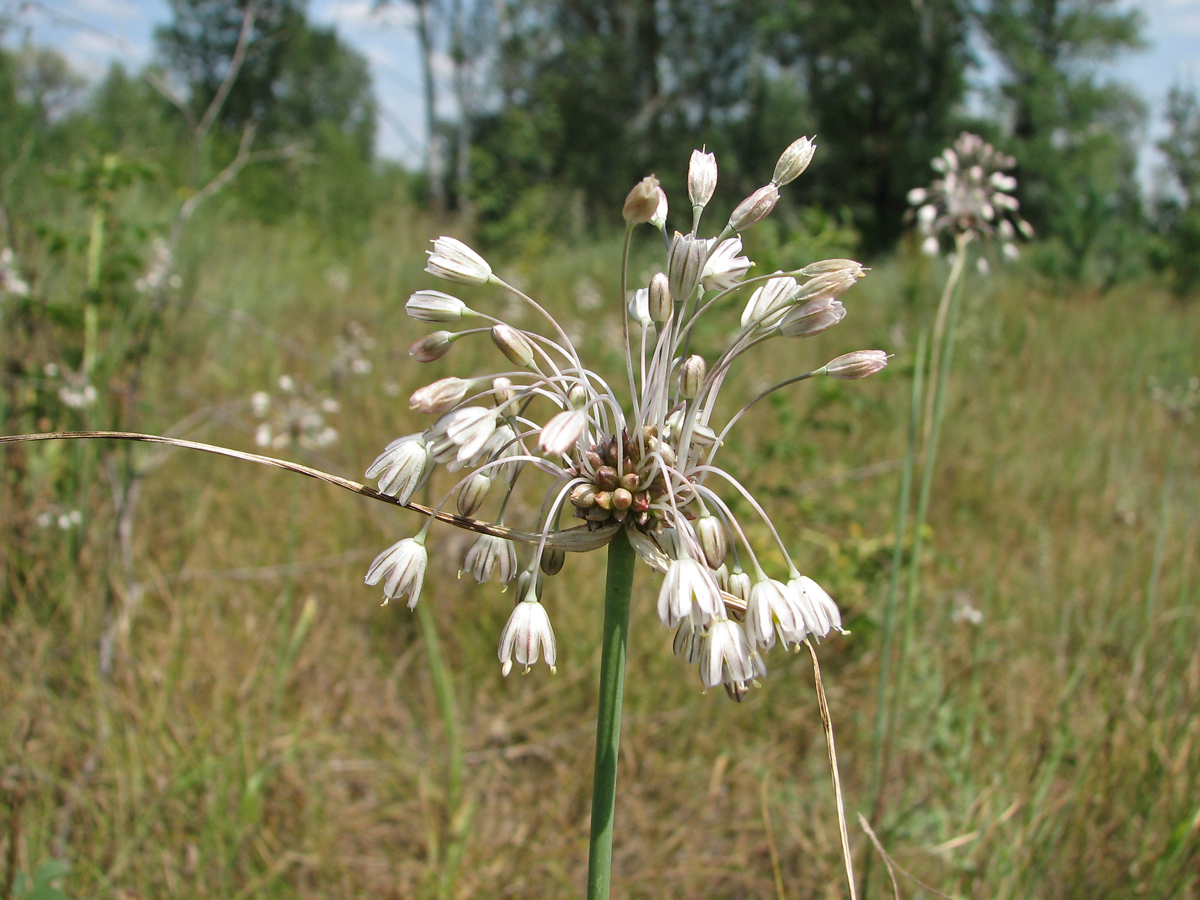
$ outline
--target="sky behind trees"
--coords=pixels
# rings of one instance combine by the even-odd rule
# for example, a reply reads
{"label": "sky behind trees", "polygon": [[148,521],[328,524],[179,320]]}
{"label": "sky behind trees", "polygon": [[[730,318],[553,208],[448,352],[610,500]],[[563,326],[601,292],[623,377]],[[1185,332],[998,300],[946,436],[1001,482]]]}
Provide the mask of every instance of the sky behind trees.
{"label": "sky behind trees", "polygon": [[[308,17],[316,25],[335,26],[340,36],[369,60],[380,111],[377,151],[383,156],[415,166],[421,158],[425,135],[418,52],[412,30],[412,12],[407,4],[397,3],[373,12],[371,0],[311,0]],[[102,75],[112,61],[120,60],[133,72],[152,57],[154,27],[170,20],[165,0],[36,0],[23,4],[0,2],[0,13],[16,22],[5,40],[10,45],[26,33],[34,43],[56,47],[78,72],[94,80]],[[1148,49],[1119,58],[1111,68],[1112,77],[1129,82],[1149,104],[1153,117],[1151,141],[1161,136],[1166,93],[1172,83],[1197,84],[1200,80],[1200,0],[1143,0],[1129,5],[1143,11]],[[1148,176],[1158,154],[1144,153],[1143,176]],[[450,95],[444,95],[441,115],[452,114]]]}

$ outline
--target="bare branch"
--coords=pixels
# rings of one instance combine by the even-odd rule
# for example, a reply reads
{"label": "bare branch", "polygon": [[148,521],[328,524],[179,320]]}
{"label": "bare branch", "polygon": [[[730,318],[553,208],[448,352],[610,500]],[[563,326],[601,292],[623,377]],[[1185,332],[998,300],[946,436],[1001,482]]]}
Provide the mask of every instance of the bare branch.
{"label": "bare branch", "polygon": [[247,6],[236,46],[223,80],[195,131],[196,141],[202,140],[208,132],[224,104],[230,92],[244,62],[256,14],[255,5],[252,3]]}

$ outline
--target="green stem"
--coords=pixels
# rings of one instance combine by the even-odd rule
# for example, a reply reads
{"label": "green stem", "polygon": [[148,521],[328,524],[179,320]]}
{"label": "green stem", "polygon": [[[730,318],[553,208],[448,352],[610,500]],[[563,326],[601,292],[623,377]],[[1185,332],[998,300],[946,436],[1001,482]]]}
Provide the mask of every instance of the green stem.
{"label": "green stem", "polygon": [[884,738],[887,723],[888,695],[896,616],[903,565],[903,553],[907,538],[907,525],[916,465],[918,435],[920,428],[920,414],[925,386],[926,336],[923,331],[918,338],[915,355],[906,451],[897,506],[891,577],[882,615],[879,671],[873,741],[872,780],[873,818],[877,818],[882,802],[883,778],[887,763],[888,753]]}
{"label": "green stem", "polygon": [[[886,739],[889,744],[904,697],[907,653],[912,639],[916,601],[918,595],[923,537],[931,496],[941,428],[943,422],[948,380],[953,358],[956,325],[960,306],[959,301],[968,240],[960,236],[956,245],[957,255],[946,290],[949,298],[941,346],[931,345],[930,380],[927,391],[930,396],[932,414],[928,422],[928,439],[923,449],[922,470],[913,528],[912,549],[909,564],[906,595],[902,613],[903,624]],[[936,359],[938,370],[932,368]]]}
{"label": "green stem", "polygon": [[589,855],[587,900],[608,900],[610,889],[617,772],[630,604],[635,554],[623,531],[618,531],[609,545],[603,635]]}

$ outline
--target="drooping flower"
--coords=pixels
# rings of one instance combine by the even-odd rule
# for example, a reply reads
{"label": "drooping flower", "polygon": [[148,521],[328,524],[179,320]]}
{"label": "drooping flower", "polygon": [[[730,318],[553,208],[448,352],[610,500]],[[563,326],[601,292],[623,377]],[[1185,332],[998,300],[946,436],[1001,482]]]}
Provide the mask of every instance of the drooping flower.
{"label": "drooping flower", "polygon": [[[585,361],[563,326],[541,304],[501,278],[470,248],[448,237],[435,240],[428,271],[453,281],[493,285],[536,316],[544,329],[518,325],[503,307],[478,313],[446,294],[419,290],[406,307],[417,320],[438,323],[481,315],[490,324],[414,344],[416,358],[439,358],[451,342],[488,333],[500,366],[491,373],[442,378],[413,395],[413,408],[437,417],[425,432],[392,442],[367,472],[380,480],[380,490],[406,502],[439,464],[449,472],[467,469],[438,504],[438,518],[480,532],[461,567],[477,581],[518,579],[518,601],[501,635],[498,653],[505,674],[516,664],[527,668],[540,658],[556,666],[557,645],[542,598],[569,552],[597,549],[623,531],[641,560],[663,577],[656,606],[663,625],[675,629],[674,652],[697,669],[704,687],[722,686],[737,700],[766,675],[765,652],[779,639],[787,648],[840,628],[840,613],[828,594],[798,572],[767,513],[733,473],[717,464],[730,430],[756,400],[730,413],[718,397],[732,369],[768,342],[800,338],[826,330],[846,316],[842,297],[866,272],[854,260],[832,259],[752,278],[739,233],[771,214],[781,188],[803,172],[813,154],[812,142],[802,138],[781,155],[772,180],[745,199],[715,237],[697,235],[697,224],[716,183],[716,159],[700,150],[692,156],[688,184],[693,223],[690,232],[672,232],[663,265],[622,304],[626,370],[612,383]],[[386,597],[417,596],[424,573],[424,536],[423,532],[388,549],[371,565],[368,581],[383,581]],[[648,178],[631,190],[623,215],[630,227],[647,222],[666,236],[667,201],[655,178]],[[771,390],[811,377],[859,378],[876,372],[888,363],[883,351],[856,351],[782,381]],[[544,479],[541,503],[513,503],[512,510],[537,509],[537,519],[521,530],[502,524],[514,493],[532,478]],[[763,532],[741,521],[747,508],[773,538],[764,562],[784,558],[786,572],[773,579],[764,569],[752,536]],[[720,314],[731,328],[723,346],[705,346],[720,329],[695,327]],[[518,577],[518,545],[530,550]],[[459,516],[439,511],[454,498]]]}

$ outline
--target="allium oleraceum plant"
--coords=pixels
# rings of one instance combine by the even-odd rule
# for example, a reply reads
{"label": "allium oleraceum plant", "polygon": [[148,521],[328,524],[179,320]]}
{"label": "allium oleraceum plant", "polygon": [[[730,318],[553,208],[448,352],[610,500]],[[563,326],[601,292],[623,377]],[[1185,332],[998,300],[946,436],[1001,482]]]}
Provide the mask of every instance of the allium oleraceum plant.
{"label": "allium oleraceum plant", "polygon": [[[462,475],[441,504],[455,498],[460,524],[480,532],[461,565],[477,581],[517,582],[515,609],[500,637],[498,656],[506,675],[515,663],[527,670],[542,657],[553,671],[559,656],[549,616],[541,602],[545,581],[563,567],[564,551],[596,549],[622,532],[642,561],[663,577],[656,606],[660,620],[675,631],[674,652],[697,668],[706,689],[721,685],[739,701],[766,673],[765,652],[778,641],[789,649],[842,628],[838,607],[822,588],[798,569],[766,511],[735,473],[720,466],[721,452],[741,415],[769,392],[817,375],[853,380],[878,372],[888,361],[880,350],[859,350],[781,382],[722,419],[718,396],[734,364],[765,353],[765,343],[813,336],[840,322],[847,312],[840,299],[865,273],[852,259],[827,259],[790,271],[748,277],[753,264],[743,253],[739,233],[770,215],[784,186],[804,172],[816,148],[804,137],[783,152],[770,182],[742,201],[716,237],[699,237],[697,227],[715,189],[718,169],[713,154],[693,151],[687,179],[693,226],[688,233],[667,232],[668,199],[653,175],[633,187],[622,210],[629,227],[621,263],[622,294],[626,291],[630,230],[645,222],[661,231],[666,251],[661,269],[625,303],[625,378],[611,382],[584,361],[566,332],[545,307],[498,276],[479,254],[452,236],[435,239],[425,271],[452,284],[493,286],[529,307],[545,325],[539,330],[521,328],[440,290],[417,290],[406,303],[407,313],[419,321],[462,330],[438,330],[412,344],[411,353],[419,362],[440,359],[460,340],[489,335],[504,362],[491,373],[445,377],[415,391],[409,406],[432,418],[427,429],[391,442],[366,471],[384,493],[406,504],[438,466]],[[410,609],[418,603],[428,560],[426,543],[432,516],[420,531],[383,551],[368,568],[366,584],[383,586],[384,601],[407,598]],[[544,493],[537,521],[510,529],[505,514],[518,483],[538,477]],[[735,506],[762,520],[786,563],[786,571],[767,572]],[[724,348],[699,353],[694,335],[701,319],[722,315],[735,330]],[[496,510],[490,522],[475,518],[486,505]],[[519,564],[517,543],[528,546],[527,560]]]}
{"label": "allium oleraceum plant", "polygon": [[914,188],[908,194],[908,201],[914,208],[918,231],[923,237],[922,250],[929,255],[936,255],[962,235],[995,241],[1004,257],[1014,260],[1018,254],[1015,242],[1018,233],[1026,238],[1032,237],[1032,228],[1018,213],[1019,203],[1013,195],[1018,181],[1006,171],[1015,167],[1015,159],[1000,152],[976,134],[964,132],[952,145],[931,161],[931,166],[941,175],[927,188]]}

